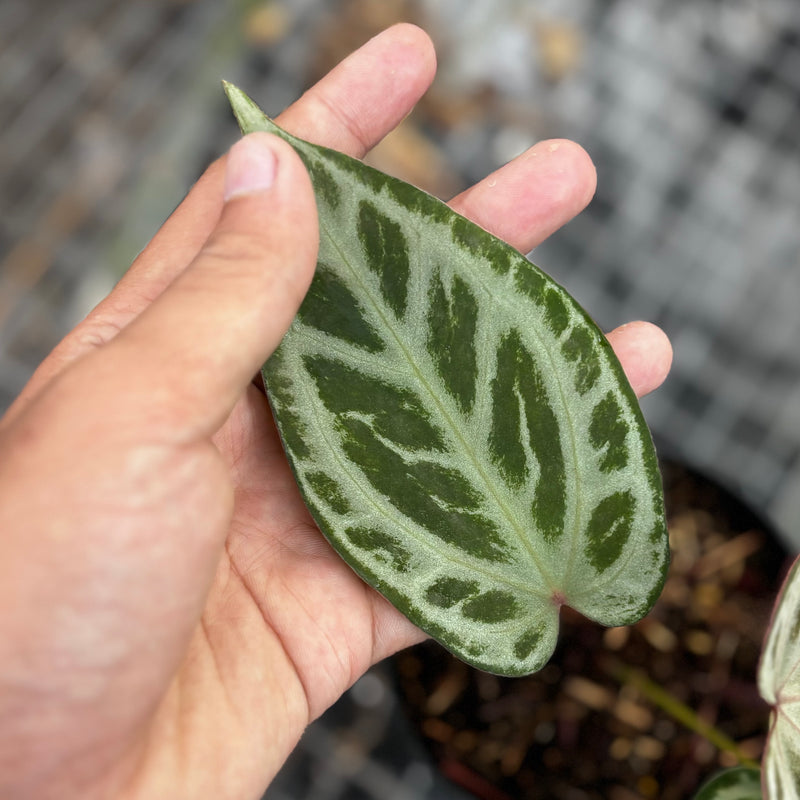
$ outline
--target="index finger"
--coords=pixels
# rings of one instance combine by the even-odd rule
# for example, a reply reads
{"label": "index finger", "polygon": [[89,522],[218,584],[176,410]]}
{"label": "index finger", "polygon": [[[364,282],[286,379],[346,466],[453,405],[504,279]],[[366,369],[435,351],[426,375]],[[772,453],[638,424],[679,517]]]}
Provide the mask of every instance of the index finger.
{"label": "index finger", "polygon": [[428,88],[433,79],[436,68],[436,58],[432,42],[426,33],[414,25],[402,22],[378,34],[344,60],[275,119],[279,125],[300,138],[361,158],[402,121]]}

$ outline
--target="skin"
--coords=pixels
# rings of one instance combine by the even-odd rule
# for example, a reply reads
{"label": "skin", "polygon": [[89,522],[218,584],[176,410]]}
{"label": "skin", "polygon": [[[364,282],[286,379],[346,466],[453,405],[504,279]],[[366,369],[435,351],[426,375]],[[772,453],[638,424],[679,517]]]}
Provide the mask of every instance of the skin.
{"label": "skin", "polygon": [[[288,145],[265,134],[254,134],[209,168],[110,295],[48,356],[0,425],[0,796],[19,798],[259,798],[306,728],[374,663],[424,636],[350,571],[320,536],[300,499],[274,430],[266,400],[251,380],[286,331],[313,274],[317,241],[316,213],[308,175]],[[413,26],[399,24],[367,43],[280,116],[278,123],[299,136],[361,157],[403,119],[434,78],[435,58],[429,37]],[[568,141],[544,141],[451,201],[453,206],[525,253],[579,212],[594,194],[596,172],[584,150]],[[663,332],[638,321],[608,335],[638,395],[658,387],[668,372],[672,352]],[[262,178],[262,186],[247,185],[245,174]]]}

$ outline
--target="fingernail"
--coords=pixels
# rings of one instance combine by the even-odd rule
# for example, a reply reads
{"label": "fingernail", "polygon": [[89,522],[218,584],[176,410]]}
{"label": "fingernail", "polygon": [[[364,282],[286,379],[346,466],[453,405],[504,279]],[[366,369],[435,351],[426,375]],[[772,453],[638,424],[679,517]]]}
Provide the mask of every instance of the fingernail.
{"label": "fingernail", "polygon": [[224,193],[224,201],[269,190],[274,183],[277,170],[277,159],[269,143],[265,138],[272,138],[267,134],[250,134],[240,140],[231,147],[227,157]]}

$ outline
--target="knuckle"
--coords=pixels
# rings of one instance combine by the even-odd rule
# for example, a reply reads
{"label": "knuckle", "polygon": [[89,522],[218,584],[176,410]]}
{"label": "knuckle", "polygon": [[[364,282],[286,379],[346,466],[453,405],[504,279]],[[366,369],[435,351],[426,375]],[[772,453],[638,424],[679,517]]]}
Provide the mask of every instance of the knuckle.
{"label": "knuckle", "polygon": [[251,231],[218,230],[214,233],[204,248],[203,255],[214,264],[231,265],[251,264],[263,260],[269,249],[269,238],[260,233]]}

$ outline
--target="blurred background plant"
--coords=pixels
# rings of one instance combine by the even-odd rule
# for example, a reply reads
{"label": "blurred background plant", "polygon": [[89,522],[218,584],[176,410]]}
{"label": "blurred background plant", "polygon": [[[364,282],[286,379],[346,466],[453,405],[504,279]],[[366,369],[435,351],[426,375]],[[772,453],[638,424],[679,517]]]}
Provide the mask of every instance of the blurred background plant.
{"label": "blurred background plant", "polygon": [[[800,264],[800,23],[795,0],[603,0],[381,0],[4,0],[0,5],[0,410],[9,404],[36,365],[67,330],[108,290],[207,164],[238,136],[218,81],[225,77],[248,91],[270,113],[276,113],[370,35],[401,19],[425,26],[436,43],[440,67],[436,82],[415,113],[369,157],[375,165],[446,198],[543,137],[564,136],[583,143],[599,168],[598,194],[587,211],[534,252],[533,258],[576,296],[605,329],[635,318],[650,319],[666,328],[675,345],[675,366],[666,386],[643,405],[663,453],[720,479],[771,521],[794,551],[800,546]],[[433,780],[420,761],[372,758],[366,745],[396,723],[391,693],[379,671],[366,677],[337,709],[349,734],[335,737],[323,722],[305,739],[304,786],[274,786],[270,798],[423,798]]]}

